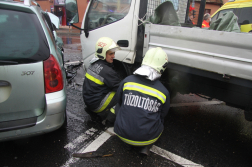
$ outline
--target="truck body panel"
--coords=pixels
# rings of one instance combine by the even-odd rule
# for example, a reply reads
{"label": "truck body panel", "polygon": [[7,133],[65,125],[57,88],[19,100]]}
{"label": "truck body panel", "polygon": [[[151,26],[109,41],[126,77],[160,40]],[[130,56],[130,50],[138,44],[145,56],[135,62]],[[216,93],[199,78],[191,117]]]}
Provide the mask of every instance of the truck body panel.
{"label": "truck body panel", "polygon": [[165,50],[169,58],[169,62],[190,67],[208,71],[213,72],[224,75],[228,75],[244,79],[252,80],[252,59],[251,55],[252,51],[252,44],[251,42],[252,34],[240,33],[218,31],[195,28],[192,28],[169,26],[151,24],[147,24],[145,31],[146,36],[144,43],[144,53],[149,49],[155,47],[160,47]]}

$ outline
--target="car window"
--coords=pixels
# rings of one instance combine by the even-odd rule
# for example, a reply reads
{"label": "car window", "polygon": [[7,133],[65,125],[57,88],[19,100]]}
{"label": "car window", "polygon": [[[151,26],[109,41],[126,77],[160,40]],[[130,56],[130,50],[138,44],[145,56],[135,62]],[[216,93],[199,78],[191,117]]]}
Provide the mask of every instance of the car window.
{"label": "car window", "polygon": [[88,13],[88,27],[89,31],[112,23],[122,19],[123,18],[127,15],[130,8],[131,0],[123,0],[119,1],[115,0],[95,0],[97,1],[92,1]]}
{"label": "car window", "polygon": [[219,13],[219,12],[215,14],[211,19],[212,22],[216,20],[217,20]]}
{"label": "car window", "polygon": [[0,9],[0,49],[0,60],[14,61],[20,63],[30,63],[39,61],[44,60],[48,58],[50,54],[50,52],[46,38],[40,23],[36,15],[32,13],[21,12],[12,10]]}
{"label": "car window", "polygon": [[54,30],[53,25],[51,21],[49,16],[47,15],[49,14],[43,13],[42,15],[43,21],[44,21],[49,34],[52,40],[53,38],[54,40],[53,32]]}
{"label": "car window", "polygon": [[227,9],[219,11],[219,15],[218,15],[217,19],[223,17],[223,14],[229,11],[235,12],[234,11],[234,9]]}
{"label": "car window", "polygon": [[179,5],[179,0],[161,0],[161,4],[162,3],[166,1],[171,1],[173,4],[175,10],[178,11]]}
{"label": "car window", "polygon": [[53,32],[54,28],[53,29],[53,25],[49,16],[47,13],[44,12],[42,13],[43,17],[44,20],[51,32]]}
{"label": "car window", "polygon": [[[151,16],[152,18],[153,16],[152,21],[154,17],[157,17],[153,15],[158,12],[157,11],[155,12],[156,9],[163,3],[167,1],[168,1],[172,2],[174,10],[179,13],[179,0],[162,0],[156,1],[156,0],[154,1],[148,1],[147,7],[146,20],[150,20]],[[169,11],[171,12],[169,12],[170,14],[166,15],[168,14],[166,13],[165,17],[169,18],[170,17],[174,14],[171,14],[174,12]],[[168,11],[162,10],[161,9],[158,13],[160,12],[163,13],[168,12],[169,9],[166,10]]]}
{"label": "car window", "polygon": [[54,45],[55,47],[56,45],[56,40],[53,34],[53,30],[51,29],[53,29],[53,25],[51,21],[49,16],[47,15],[49,14],[43,13],[42,16],[43,20],[45,23],[47,31],[50,36],[50,38],[51,38]]}
{"label": "car window", "polygon": [[252,7],[248,7],[246,8],[241,8],[240,11],[238,18],[238,23],[241,24],[251,24],[252,22]]}

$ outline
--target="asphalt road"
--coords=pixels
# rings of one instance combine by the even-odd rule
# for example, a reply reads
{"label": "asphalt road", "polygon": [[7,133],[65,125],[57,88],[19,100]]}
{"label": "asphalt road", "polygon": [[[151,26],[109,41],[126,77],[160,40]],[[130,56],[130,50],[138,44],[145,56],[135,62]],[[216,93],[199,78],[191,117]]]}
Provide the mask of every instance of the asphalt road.
{"label": "asphalt road", "polygon": [[[112,166],[170,166],[174,167],[181,166],[230,167],[252,167],[252,161],[251,157],[252,153],[252,123],[245,120],[242,110],[227,106],[215,98],[211,101],[193,94],[185,95],[178,94],[171,102],[171,107],[165,121],[165,128],[162,135],[152,148],[150,157],[140,155],[137,148],[130,149],[113,134],[113,129],[106,129],[103,125],[92,122],[84,109],[84,104],[81,93],[84,73],[81,67],[77,72],[76,77],[67,86],[68,94],[67,113],[68,124],[66,130],[59,130],[43,135],[12,141],[1,142],[0,147],[1,151],[0,155],[0,167],[22,167],[20,166],[32,167],[77,166],[103,166],[107,167]],[[81,49],[78,36],[63,35],[63,40],[65,43],[65,60],[74,61],[81,60]],[[102,158],[89,158],[81,159],[72,157],[73,153],[88,151],[97,151],[103,154],[113,154],[113,156]]]}

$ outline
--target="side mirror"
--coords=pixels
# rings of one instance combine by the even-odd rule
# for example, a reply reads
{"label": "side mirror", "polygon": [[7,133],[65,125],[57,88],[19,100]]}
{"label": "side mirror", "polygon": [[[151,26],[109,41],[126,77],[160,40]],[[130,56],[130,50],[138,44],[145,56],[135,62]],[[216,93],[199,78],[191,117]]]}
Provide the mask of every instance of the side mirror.
{"label": "side mirror", "polygon": [[77,2],[76,0],[67,0],[65,1],[66,7],[66,11],[67,21],[69,24],[78,23],[79,21],[78,11]]}

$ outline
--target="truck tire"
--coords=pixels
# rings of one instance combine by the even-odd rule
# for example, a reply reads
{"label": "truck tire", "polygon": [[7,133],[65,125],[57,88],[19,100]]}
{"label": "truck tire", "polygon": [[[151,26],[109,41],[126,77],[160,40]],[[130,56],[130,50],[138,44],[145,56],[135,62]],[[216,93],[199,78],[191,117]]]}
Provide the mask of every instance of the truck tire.
{"label": "truck tire", "polygon": [[161,83],[166,87],[169,92],[170,96],[170,99],[174,98],[176,95],[178,91],[177,84],[178,86],[177,81],[178,83],[177,79],[178,81],[177,77],[177,73],[171,72],[171,70],[167,70],[167,68],[162,75],[160,79]]}
{"label": "truck tire", "polygon": [[246,107],[244,111],[245,119],[248,121],[252,121],[252,97],[250,100],[251,103]]}
{"label": "truck tire", "polygon": [[252,111],[247,111],[246,110],[244,111],[245,119],[248,121],[252,121]]}

